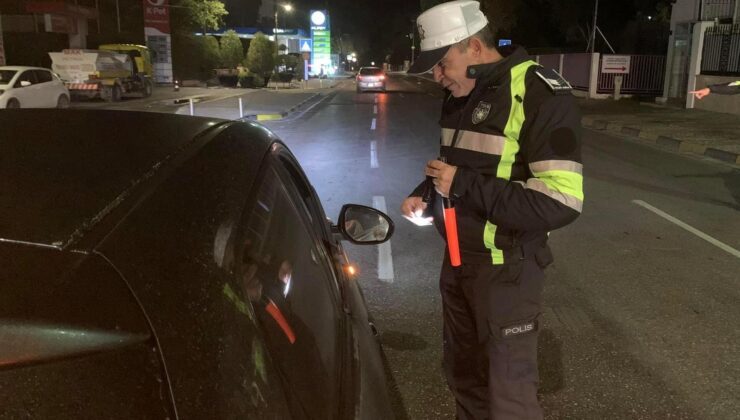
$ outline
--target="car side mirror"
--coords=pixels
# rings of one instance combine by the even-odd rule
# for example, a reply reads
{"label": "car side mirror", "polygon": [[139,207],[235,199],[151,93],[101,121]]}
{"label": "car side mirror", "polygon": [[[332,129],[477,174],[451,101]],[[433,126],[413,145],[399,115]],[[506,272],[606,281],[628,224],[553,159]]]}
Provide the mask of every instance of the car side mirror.
{"label": "car side mirror", "polygon": [[394,224],[390,217],[374,208],[361,205],[351,204],[345,204],[342,209],[339,216],[339,220],[337,228],[341,233],[343,238],[353,243],[363,245],[373,245],[380,244],[389,240],[393,233],[394,229]]}
{"label": "car side mirror", "polygon": [[32,83],[28,81],[23,80],[25,81],[20,81],[20,86],[23,87],[27,87],[32,85]]}

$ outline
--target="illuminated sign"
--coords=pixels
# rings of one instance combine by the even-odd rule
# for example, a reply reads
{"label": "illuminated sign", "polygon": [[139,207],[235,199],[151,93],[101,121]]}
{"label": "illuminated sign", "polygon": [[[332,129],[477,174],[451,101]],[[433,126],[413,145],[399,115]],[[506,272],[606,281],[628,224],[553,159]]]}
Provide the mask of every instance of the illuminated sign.
{"label": "illuminated sign", "polygon": [[311,74],[328,74],[331,67],[331,43],[330,18],[327,12],[322,10],[315,10],[310,12],[312,49],[311,66]]}
{"label": "illuminated sign", "polygon": [[324,12],[320,11],[314,11],[311,15],[311,21],[314,26],[323,26],[326,21],[326,16]]}
{"label": "illuminated sign", "polygon": [[154,69],[154,78],[157,83],[171,83],[173,80],[173,75],[171,51],[171,38],[169,0],[143,0],[144,22],[144,27],[146,43],[152,54],[152,62]]}

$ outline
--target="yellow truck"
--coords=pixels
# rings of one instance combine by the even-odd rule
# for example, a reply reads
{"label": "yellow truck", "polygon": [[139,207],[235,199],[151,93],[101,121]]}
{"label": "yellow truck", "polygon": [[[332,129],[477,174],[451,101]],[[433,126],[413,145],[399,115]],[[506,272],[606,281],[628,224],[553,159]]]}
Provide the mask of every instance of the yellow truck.
{"label": "yellow truck", "polygon": [[112,102],[119,101],[124,96],[134,95],[148,97],[152,94],[153,86],[153,70],[150,52],[147,47],[133,44],[107,44],[99,46],[98,50],[67,49],[60,52],[49,52],[52,62],[52,70],[59,75],[64,82],[73,97],[94,98],[100,98]]}

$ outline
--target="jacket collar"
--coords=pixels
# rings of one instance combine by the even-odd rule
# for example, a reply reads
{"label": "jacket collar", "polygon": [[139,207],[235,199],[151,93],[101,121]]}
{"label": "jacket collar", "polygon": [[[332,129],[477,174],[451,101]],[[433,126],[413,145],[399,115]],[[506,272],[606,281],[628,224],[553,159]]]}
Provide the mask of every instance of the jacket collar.
{"label": "jacket collar", "polygon": [[521,47],[514,47],[510,48],[503,48],[498,51],[504,56],[504,59],[493,63],[487,63],[476,65],[472,65],[467,68],[467,78],[476,79],[476,88],[483,86],[500,85],[508,76],[512,68],[530,59],[529,55],[525,49]]}

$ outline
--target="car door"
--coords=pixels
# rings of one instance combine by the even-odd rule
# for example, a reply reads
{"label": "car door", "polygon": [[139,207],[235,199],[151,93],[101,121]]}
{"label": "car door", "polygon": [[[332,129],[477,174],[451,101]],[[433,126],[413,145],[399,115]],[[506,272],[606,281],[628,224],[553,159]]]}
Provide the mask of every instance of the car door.
{"label": "car door", "polygon": [[346,335],[340,293],[318,226],[319,215],[307,206],[299,187],[281,161],[273,155],[268,157],[266,165],[257,183],[258,189],[243,218],[237,257],[245,294],[249,296],[266,339],[268,350],[279,370],[289,397],[291,413],[296,419],[335,419],[341,417],[341,374],[344,364]]}
{"label": "car door", "polygon": [[328,220],[318,196],[292,154],[285,147],[278,147],[274,152],[284,178],[291,186],[311,218],[311,227],[321,243],[317,245],[317,255],[321,256],[334,289],[341,295],[341,304],[344,315],[341,333],[344,333],[342,345],[345,350],[343,372],[340,372],[343,390],[340,403],[348,417],[364,420],[386,419],[391,420],[395,417],[392,412],[388,381],[379,343],[375,335],[376,331],[370,327],[371,321],[359,283],[346,274],[350,265],[337,237],[333,234],[331,224]]}
{"label": "car door", "polygon": [[[31,108],[36,107],[36,100],[33,88],[36,81],[36,77],[33,70],[25,70],[19,74],[13,87],[13,96],[19,101],[22,108]],[[27,86],[23,86],[21,82],[27,82],[31,84]]]}
{"label": "car door", "polygon": [[51,73],[47,70],[34,70],[36,78],[36,83],[33,87],[36,100],[36,107],[51,108],[56,107],[59,94],[57,85],[55,87],[54,79]]}

